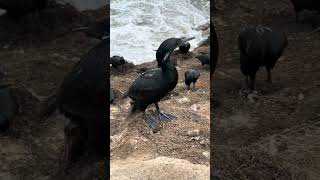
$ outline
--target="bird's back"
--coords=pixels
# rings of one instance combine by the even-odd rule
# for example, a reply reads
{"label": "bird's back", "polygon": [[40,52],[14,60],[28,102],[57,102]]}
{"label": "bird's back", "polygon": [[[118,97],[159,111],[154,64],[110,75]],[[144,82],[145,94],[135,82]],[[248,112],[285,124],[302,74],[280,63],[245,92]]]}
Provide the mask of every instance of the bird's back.
{"label": "bird's back", "polygon": [[192,69],[185,72],[185,82],[187,85],[191,83],[192,82],[198,81],[197,80],[200,76],[200,72],[197,70]]}
{"label": "bird's back", "polygon": [[73,114],[84,117],[93,117],[98,116],[104,113],[105,109],[105,105],[107,97],[107,81],[106,83],[107,75],[107,52],[108,45],[104,39],[98,45],[91,49],[88,53],[83,56],[78,64],[74,66],[71,72],[68,73],[63,81],[63,82],[58,93],[58,102],[62,111],[66,111]]}
{"label": "bird's back", "polygon": [[252,66],[258,66],[269,65],[274,66],[275,62],[281,55],[284,49],[287,45],[287,40],[286,35],[282,33],[271,29],[267,27],[259,26],[255,28],[248,29],[240,33],[239,38],[239,47],[241,54],[240,63],[244,65],[249,64]]}
{"label": "bird's back", "polygon": [[258,61],[263,57],[265,56],[266,46],[266,41],[263,39],[262,34],[264,32],[258,30],[259,29],[254,28],[250,28],[243,31],[239,34],[239,49],[243,56],[241,57],[247,57],[245,58],[241,58],[240,61],[240,62],[244,63],[247,61]]}
{"label": "bird's back", "polygon": [[199,54],[201,55],[197,55],[196,58],[197,58],[202,62],[200,63],[204,64],[210,65],[210,55],[208,54]]}

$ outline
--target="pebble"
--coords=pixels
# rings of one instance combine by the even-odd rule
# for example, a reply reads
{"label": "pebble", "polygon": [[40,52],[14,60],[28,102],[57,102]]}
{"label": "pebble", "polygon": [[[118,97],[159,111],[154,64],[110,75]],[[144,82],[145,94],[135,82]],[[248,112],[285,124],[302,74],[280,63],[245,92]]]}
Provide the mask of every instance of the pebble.
{"label": "pebble", "polygon": [[183,104],[191,101],[190,100],[190,99],[186,97],[185,97],[178,99],[178,103]]}
{"label": "pebble", "polygon": [[298,98],[300,101],[304,99],[304,96],[301,92],[298,97]]}
{"label": "pebble", "polygon": [[247,97],[250,103],[255,103],[255,102],[258,97],[256,94],[249,94]]}
{"label": "pebble", "polygon": [[210,152],[206,151],[205,150],[202,154],[208,159],[210,159]]}
{"label": "pebble", "polygon": [[187,132],[187,135],[191,137],[194,137],[199,136],[200,132],[199,130],[191,130]]}
{"label": "pebble", "polygon": [[194,137],[193,136],[190,140],[190,141],[195,140],[195,141],[199,141],[200,137],[198,136]]}

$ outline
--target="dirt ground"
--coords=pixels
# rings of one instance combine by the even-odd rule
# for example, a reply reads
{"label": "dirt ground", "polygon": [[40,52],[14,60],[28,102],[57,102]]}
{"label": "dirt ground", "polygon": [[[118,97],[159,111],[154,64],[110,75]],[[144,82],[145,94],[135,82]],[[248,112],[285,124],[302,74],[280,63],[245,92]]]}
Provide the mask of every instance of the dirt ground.
{"label": "dirt ground", "polygon": [[35,115],[36,109],[39,102],[34,93],[38,94],[40,97],[48,95],[62,80],[64,76],[77,61],[79,61],[80,57],[100,41],[89,37],[82,32],[71,32],[71,29],[85,26],[90,22],[96,21],[98,19],[105,18],[107,14],[106,7],[93,11],[79,12],[68,5],[58,5],[50,2],[50,6],[41,15],[40,20],[36,21],[32,15],[28,15],[22,19],[22,21],[17,23],[13,21],[5,15],[0,16],[0,61],[1,71],[6,74],[0,81],[11,83],[14,96],[16,96],[20,105],[20,111],[14,119],[8,132],[0,135],[0,179],[88,179],[101,178],[103,174],[104,166],[103,162],[91,163],[86,160],[82,160],[74,167],[69,175],[62,174],[64,144],[63,133],[65,118],[59,114],[55,114],[47,119],[41,119]]}
{"label": "dirt ground", "polygon": [[[316,26],[320,26],[320,16],[316,16],[306,12],[301,14],[301,20],[296,24],[293,8],[289,0],[279,0],[262,1],[264,6],[253,0],[243,0],[236,4],[233,0],[216,1],[220,11],[215,15],[214,20],[220,43],[220,60],[211,85],[217,100],[216,106],[211,106],[213,128],[211,128],[211,149],[212,155],[211,162],[212,172],[223,179],[320,179],[320,92],[320,58],[320,32],[310,34]],[[244,28],[255,24],[260,23],[285,32],[288,37],[289,44],[273,71],[273,85],[265,82],[266,73],[263,68],[258,72],[256,88],[259,96],[255,99],[249,99],[239,94],[243,77],[239,68],[239,52],[237,48],[237,39],[239,32]]]}
{"label": "dirt ground", "polygon": [[[209,67],[202,66],[200,61],[194,57],[199,51],[206,52],[209,47],[202,47],[186,54],[180,54],[178,50],[171,55],[173,61],[177,61],[177,68],[179,75],[179,81],[175,89],[159,103],[160,109],[165,112],[173,114],[177,119],[161,125],[158,132],[153,133],[149,127],[144,121],[142,113],[132,117],[127,117],[130,113],[131,107],[130,103],[131,99],[118,98],[110,107],[111,152],[111,170],[121,168],[116,166],[112,163],[121,161],[126,162],[127,159],[135,159],[144,160],[153,159],[157,157],[167,157],[187,160],[192,163],[205,165],[209,166],[209,148],[210,126],[210,115],[209,108],[210,104],[209,81]],[[111,68],[111,87],[116,90],[119,97],[126,91],[139,74],[135,71],[142,67],[156,67],[156,61],[135,66],[129,64],[118,70]],[[184,72],[190,68],[198,69],[201,75],[196,84],[195,89],[191,88],[189,95],[184,80]],[[155,109],[154,105],[150,105],[147,111]],[[144,176],[144,180],[148,175]]]}

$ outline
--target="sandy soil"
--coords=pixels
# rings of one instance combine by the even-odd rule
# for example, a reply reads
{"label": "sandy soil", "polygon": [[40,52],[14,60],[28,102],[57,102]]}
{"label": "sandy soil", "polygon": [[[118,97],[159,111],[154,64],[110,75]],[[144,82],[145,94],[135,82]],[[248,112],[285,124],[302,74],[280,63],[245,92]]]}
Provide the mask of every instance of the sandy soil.
{"label": "sandy soil", "polygon": [[[112,166],[114,161],[125,161],[132,158],[149,160],[162,156],[187,160],[192,163],[205,165],[209,166],[209,146],[210,128],[209,95],[209,67],[202,66],[199,60],[195,58],[195,54],[199,51],[205,52],[209,47],[201,47],[185,55],[175,51],[172,55],[172,59],[178,63],[176,67],[179,74],[179,81],[175,89],[159,103],[160,109],[165,112],[168,112],[178,117],[174,120],[161,125],[158,132],[153,133],[144,120],[142,114],[129,118],[128,117],[131,109],[130,98],[125,99],[119,98],[110,106],[111,143],[111,171],[120,167]],[[128,65],[118,70],[111,68],[111,85],[117,91],[119,97],[125,92],[139,74],[135,71],[142,67],[156,67],[155,61],[136,66]],[[186,86],[184,82],[184,72],[191,68],[198,69],[201,75],[196,84],[196,87],[188,94]],[[147,111],[156,108],[152,104]]]}
{"label": "sandy soil", "polygon": [[62,5],[51,4],[49,8],[42,13],[40,20],[40,26],[37,26],[36,22],[32,15],[28,15],[19,23],[15,23],[5,15],[0,17],[0,61],[1,70],[6,74],[1,81],[12,83],[13,93],[18,99],[20,106],[20,111],[13,121],[9,131],[0,136],[0,179],[88,179],[88,177],[97,178],[103,176],[103,162],[91,164],[85,160],[80,160],[79,164],[73,169],[69,175],[65,175],[61,172],[63,163],[62,158],[64,146],[63,131],[65,120],[63,116],[56,114],[47,119],[41,119],[35,115],[35,110],[38,103],[38,99],[32,95],[32,91],[41,96],[46,96],[60,83],[64,76],[84,53],[100,41],[88,37],[82,32],[70,32],[71,29],[84,26],[89,22],[106,17],[105,7],[95,11],[89,11],[80,13],[68,5],[60,6]]}
{"label": "sandy soil", "polygon": [[[320,64],[319,60],[320,54],[320,33],[310,33],[320,21],[320,17],[304,13],[302,20],[296,24],[293,8],[289,0],[275,0],[265,1],[264,7],[252,0],[244,0],[239,3],[229,0],[217,1],[217,5],[220,10],[214,19],[220,42],[221,51],[220,61],[211,84],[219,106],[212,106],[212,111],[213,128],[211,128],[212,141],[211,148],[212,154],[211,165],[213,169],[213,173],[218,175],[223,179],[320,179],[320,135],[320,96],[319,92],[320,84]],[[258,75],[256,87],[258,91],[258,98],[253,100],[240,96],[239,91],[243,77],[239,68],[239,52],[237,48],[237,36],[242,28],[257,24],[261,23],[283,31],[288,35],[289,45],[273,71],[273,85],[265,82],[265,70],[261,69]]]}

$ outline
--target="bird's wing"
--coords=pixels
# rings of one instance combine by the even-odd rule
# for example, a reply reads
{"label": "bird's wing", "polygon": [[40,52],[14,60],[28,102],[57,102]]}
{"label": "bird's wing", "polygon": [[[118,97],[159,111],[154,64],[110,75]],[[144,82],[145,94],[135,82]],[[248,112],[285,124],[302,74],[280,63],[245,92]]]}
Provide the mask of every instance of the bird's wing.
{"label": "bird's wing", "polygon": [[134,99],[144,99],[154,95],[160,92],[162,92],[163,89],[162,88],[161,82],[163,81],[162,74],[162,70],[159,68],[155,69],[154,69],[147,71],[139,76],[132,84],[129,89],[129,96]]}

